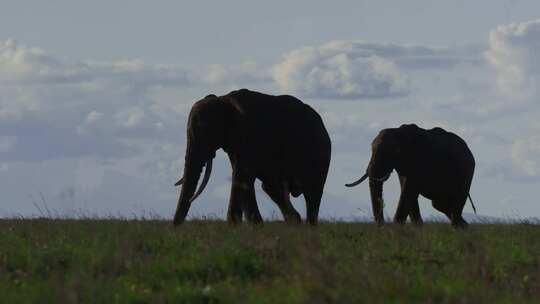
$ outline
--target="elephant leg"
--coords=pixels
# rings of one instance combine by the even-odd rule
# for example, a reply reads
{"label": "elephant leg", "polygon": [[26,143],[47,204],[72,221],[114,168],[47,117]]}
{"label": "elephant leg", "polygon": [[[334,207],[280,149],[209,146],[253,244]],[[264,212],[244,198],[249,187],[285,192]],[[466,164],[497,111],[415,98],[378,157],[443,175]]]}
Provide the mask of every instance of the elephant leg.
{"label": "elephant leg", "polygon": [[231,190],[228,210],[227,215],[227,221],[234,224],[242,222],[242,209],[241,202],[238,201],[238,193],[239,191],[238,186],[234,186],[235,182],[233,180],[233,185],[231,186]]}
{"label": "elephant leg", "polygon": [[447,216],[451,222],[452,226],[456,228],[464,228],[468,226],[468,223],[463,219],[462,215],[462,211],[465,204],[465,199],[461,206],[452,206],[452,200],[444,200],[438,199],[440,200],[433,200],[432,203],[433,207]]}
{"label": "elephant leg", "polygon": [[249,184],[251,185],[248,190],[246,200],[244,200],[242,206],[243,212],[247,221],[255,224],[259,224],[263,222],[256,200],[254,185],[254,180]]}
{"label": "elephant leg", "polygon": [[411,215],[411,220],[413,223],[421,225],[422,221],[419,210],[418,199],[419,193],[411,182],[407,181],[407,178],[403,176],[400,176],[401,193],[398,204],[396,212],[394,216],[394,222],[397,223],[404,224],[407,218],[407,216]]}
{"label": "elephant leg", "polygon": [[456,228],[465,228],[469,225],[468,224],[464,219],[462,216],[462,212],[465,205],[466,204],[467,196],[465,196],[465,197],[459,200],[457,200],[458,204],[457,202],[456,208],[453,209],[451,221],[452,221],[452,225]]}
{"label": "elephant leg", "polygon": [[395,223],[404,224],[409,214],[415,205],[418,206],[417,196],[416,198],[414,198],[402,193],[400,197],[396,211],[394,217],[394,221]]}
{"label": "elephant leg", "polygon": [[418,202],[418,198],[410,205],[409,216],[410,218],[412,223],[419,226],[423,225],[423,220],[421,216]]}
{"label": "elephant leg", "polygon": [[315,187],[308,190],[309,191],[304,191],[304,195],[306,203],[306,214],[307,212],[306,218],[307,222],[312,225],[317,225],[318,221],[318,217],[321,200],[323,192],[321,187]]}
{"label": "elephant leg", "polygon": [[254,222],[261,222],[262,218],[257,207],[254,192],[254,182],[255,178],[238,169],[233,170],[231,191],[227,219],[230,223],[240,223],[242,220],[242,212],[245,211],[247,220]]}
{"label": "elephant leg", "polygon": [[291,223],[300,223],[301,219],[300,215],[295,209],[291,203],[289,194],[286,184],[282,183],[263,183],[262,186],[263,189],[278,206],[286,222]]}

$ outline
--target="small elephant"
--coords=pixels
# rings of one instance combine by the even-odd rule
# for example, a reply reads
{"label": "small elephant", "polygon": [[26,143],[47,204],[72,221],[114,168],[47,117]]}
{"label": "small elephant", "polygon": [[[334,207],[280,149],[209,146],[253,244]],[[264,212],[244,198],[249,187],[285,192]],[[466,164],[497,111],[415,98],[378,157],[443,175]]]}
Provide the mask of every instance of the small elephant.
{"label": "small elephant", "polygon": [[433,207],[446,215],[454,227],[464,227],[468,225],[461,215],[468,196],[476,214],[476,209],[470,198],[469,192],[475,168],[475,160],[465,141],[455,134],[438,127],[428,130],[421,128],[414,124],[406,124],[396,128],[382,129],[372,142],[372,155],[366,173],[359,180],[345,186],[350,187],[358,185],[368,177],[374,218],[379,225],[384,224],[383,207],[383,183],[387,180],[394,169],[397,171],[401,187],[401,193],[393,222],[404,223],[409,215],[412,222],[421,225],[422,221],[418,204],[418,196],[421,195],[431,200]]}
{"label": "small elephant", "polygon": [[[232,167],[232,184],[227,219],[231,223],[241,222],[243,213],[247,220],[253,223],[263,222],[255,199],[254,182],[256,178],[262,181],[262,188],[278,206],[287,222],[300,222],[301,218],[290,202],[289,193],[296,197],[303,193],[306,202],[307,220],[310,224],[317,225],[319,208],[330,162],[331,141],[321,118],[315,110],[295,97],[287,95],[274,96],[252,91],[241,89],[222,96],[209,95],[194,104],[189,115],[187,126],[187,142],[183,177],[175,185],[182,185],[173,224],[178,225],[184,221],[191,204],[204,189],[210,177],[213,159],[216,151],[221,148],[228,154]],[[207,164],[201,186],[195,192],[202,168]]]}

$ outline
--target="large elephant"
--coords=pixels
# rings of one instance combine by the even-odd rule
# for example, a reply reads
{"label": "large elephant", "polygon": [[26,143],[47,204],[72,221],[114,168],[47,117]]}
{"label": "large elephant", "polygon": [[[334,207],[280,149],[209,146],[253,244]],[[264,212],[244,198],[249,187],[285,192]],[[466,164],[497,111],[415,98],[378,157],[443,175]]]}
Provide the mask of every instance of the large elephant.
{"label": "large elephant", "polygon": [[462,216],[462,211],[468,197],[475,166],[475,160],[465,141],[455,134],[438,127],[428,130],[421,128],[414,124],[406,124],[396,128],[382,129],[372,142],[372,154],[366,173],[358,181],[345,185],[349,187],[356,186],[369,177],[370,192],[374,217],[378,224],[384,224],[383,207],[383,183],[387,180],[394,169],[398,172],[401,189],[401,193],[394,219],[398,223],[404,223],[409,215],[413,223],[422,224],[418,203],[418,198],[420,194],[432,201],[433,207],[447,216],[454,227],[465,227],[467,223]]}
{"label": "large elephant", "polygon": [[[301,218],[290,202],[289,193],[296,197],[303,193],[306,202],[307,220],[310,224],[317,225],[319,208],[330,162],[331,146],[330,138],[319,114],[307,104],[292,96],[286,95],[274,96],[252,91],[241,89],[222,96],[209,95],[194,104],[189,115],[187,126],[187,143],[183,178],[175,185],[182,185],[174,220],[175,226],[183,222],[193,201],[204,189],[210,177],[213,159],[216,151],[221,148],[228,154],[232,167],[232,182],[227,220],[234,223],[241,222],[243,214],[248,221],[255,223],[262,221],[255,198],[254,183],[256,178],[262,181],[262,188],[279,207],[286,221],[291,222],[300,222]],[[206,163],[206,169],[199,190],[195,193],[202,168]]]}

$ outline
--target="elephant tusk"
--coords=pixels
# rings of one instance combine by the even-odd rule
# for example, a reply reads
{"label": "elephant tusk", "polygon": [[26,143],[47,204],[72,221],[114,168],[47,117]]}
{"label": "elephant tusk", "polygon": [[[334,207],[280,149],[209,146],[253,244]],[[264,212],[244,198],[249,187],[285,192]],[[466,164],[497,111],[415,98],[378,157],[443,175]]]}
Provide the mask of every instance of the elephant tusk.
{"label": "elephant tusk", "polygon": [[174,186],[178,186],[182,184],[184,180],[183,176],[179,181],[174,184]]}
{"label": "elephant tusk", "polygon": [[210,159],[206,164],[204,178],[203,176],[203,180],[198,190],[190,200],[190,204],[192,202],[202,193],[206,186],[209,180],[211,174],[212,168],[212,159]]}
{"label": "elephant tusk", "polygon": [[347,187],[353,187],[361,183],[366,179],[367,179],[368,175],[366,172],[360,179],[352,183],[344,185]]}

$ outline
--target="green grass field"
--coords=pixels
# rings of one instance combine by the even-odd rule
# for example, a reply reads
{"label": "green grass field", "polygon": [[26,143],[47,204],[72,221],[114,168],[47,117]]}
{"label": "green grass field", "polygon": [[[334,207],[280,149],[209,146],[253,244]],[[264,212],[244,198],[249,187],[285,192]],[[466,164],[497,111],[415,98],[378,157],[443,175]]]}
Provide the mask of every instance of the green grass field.
{"label": "green grass field", "polygon": [[455,231],[448,224],[428,223],[422,228],[388,225],[383,228],[364,223],[322,223],[316,228],[301,226],[296,227],[274,222],[255,227],[244,225],[234,227],[220,221],[191,221],[175,229],[166,221],[84,220],[0,220],[0,302],[5,303],[495,303],[540,303],[540,226],[523,224],[507,225],[471,225],[467,231]]}

